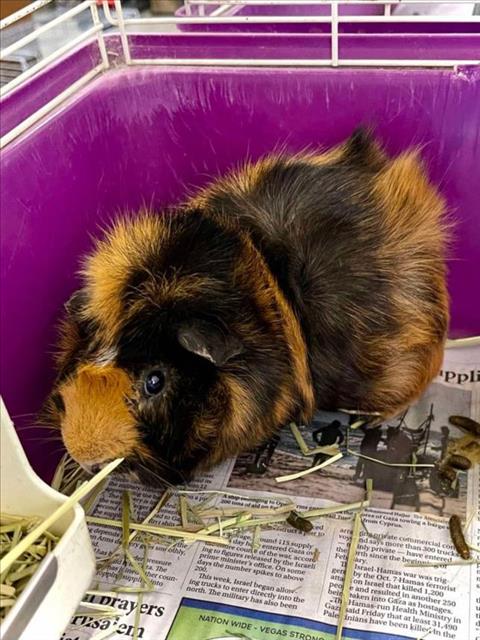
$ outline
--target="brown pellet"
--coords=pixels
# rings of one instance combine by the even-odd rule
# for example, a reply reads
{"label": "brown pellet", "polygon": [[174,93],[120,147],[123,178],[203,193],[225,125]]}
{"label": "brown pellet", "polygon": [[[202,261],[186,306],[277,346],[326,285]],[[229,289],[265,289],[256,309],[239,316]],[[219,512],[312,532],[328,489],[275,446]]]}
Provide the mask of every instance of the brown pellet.
{"label": "brown pellet", "polygon": [[439,475],[441,479],[446,481],[451,485],[457,478],[457,472],[453,468],[448,465],[444,465],[440,467],[439,471]]}
{"label": "brown pellet", "polygon": [[457,515],[451,515],[449,522],[449,526],[451,539],[455,548],[458,553],[463,559],[467,560],[471,558],[470,550],[467,544],[464,536],[460,519]]}
{"label": "brown pellet", "polygon": [[453,425],[467,432],[480,437],[480,423],[470,418],[465,416],[460,416],[454,415],[449,417],[449,422]]}
{"label": "brown pellet", "polygon": [[457,470],[465,471],[471,468],[472,464],[468,457],[456,454],[453,454],[448,457],[447,461],[447,465]]}
{"label": "brown pellet", "polygon": [[287,518],[286,522],[296,529],[300,531],[308,533],[313,529],[313,525],[308,519],[304,518],[294,511],[292,511]]}

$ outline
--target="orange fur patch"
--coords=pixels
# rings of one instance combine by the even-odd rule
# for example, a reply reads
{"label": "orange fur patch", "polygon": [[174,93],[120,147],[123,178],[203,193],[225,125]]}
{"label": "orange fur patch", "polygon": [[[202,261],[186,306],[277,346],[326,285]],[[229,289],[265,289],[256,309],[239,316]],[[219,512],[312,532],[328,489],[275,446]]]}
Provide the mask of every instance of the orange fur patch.
{"label": "orange fur patch", "polygon": [[432,348],[426,348],[422,350],[402,353],[385,367],[368,399],[370,406],[376,408],[381,411],[383,420],[391,418],[399,415],[421,396],[428,384],[433,380],[440,370],[443,359],[443,345],[437,345]]}
{"label": "orange fur patch", "polygon": [[[410,243],[415,241],[433,246],[442,246],[444,242],[444,235],[445,225],[442,219],[445,209],[445,205],[443,200],[427,179],[418,150],[410,150],[389,161],[383,171],[379,172],[374,185],[374,196],[383,204],[383,220],[391,243],[406,240]],[[426,239],[424,235],[428,229],[431,235]]]}
{"label": "orange fur patch", "polygon": [[59,330],[59,337],[55,359],[57,367],[60,371],[69,364],[77,349],[81,339],[78,324],[67,317],[60,323]]}
{"label": "orange fur patch", "polygon": [[278,396],[273,407],[271,414],[272,414],[272,423],[275,425],[285,425],[290,418],[293,410],[295,407],[295,401],[292,392],[292,385],[286,383],[279,389]]}
{"label": "orange fur patch", "polygon": [[[161,261],[162,251],[168,247],[171,236],[171,216],[159,216],[143,212],[138,217],[130,219],[120,219],[99,243],[92,255],[87,258],[83,271],[86,284],[88,302],[83,315],[99,323],[102,329],[102,339],[105,346],[114,344],[123,321],[144,308],[146,302],[159,307],[169,302],[184,299],[192,299],[201,295],[204,290],[210,292],[218,285],[218,281],[213,277],[192,274],[185,276],[180,272],[167,275],[149,274],[147,266],[149,256],[154,255]],[[130,278],[134,269],[144,269],[148,277],[138,288],[139,298],[127,308],[123,299]]]}
{"label": "orange fur patch", "polygon": [[145,307],[146,302],[151,304],[160,308],[167,303],[181,301],[196,300],[205,293],[210,295],[223,284],[213,277],[203,276],[192,274],[187,276],[177,273],[177,274],[166,276],[160,274],[146,280],[138,289],[141,293],[141,297],[131,304],[128,309],[123,315],[124,318],[140,313]]}
{"label": "orange fur patch", "polygon": [[212,454],[212,464],[219,462],[227,457],[235,454],[245,448],[246,443],[253,447],[262,442],[265,438],[266,424],[258,425],[258,418],[254,413],[254,405],[251,398],[251,390],[242,384],[235,376],[225,375],[223,379],[223,384],[228,390],[229,408],[225,416],[225,426],[218,434],[218,442]]}
{"label": "orange fur patch", "polygon": [[169,235],[170,227],[165,217],[141,214],[133,220],[120,219],[106,235],[104,239],[98,242],[95,252],[87,258],[82,272],[85,279],[88,296],[88,304],[84,313],[87,318],[96,320],[102,327],[106,344],[113,344],[117,335],[122,314],[122,295],[131,274],[132,265],[142,265],[147,257],[158,250],[161,242],[165,242]]}
{"label": "orange fur patch", "polygon": [[125,398],[130,391],[132,382],[124,370],[111,366],[101,367],[93,365],[85,365],[79,369],[74,378],[69,379],[58,388],[65,405],[65,416],[62,420],[62,437],[69,452],[79,463],[96,463],[130,455],[141,445],[135,422],[126,405]]}
{"label": "orange fur patch", "polygon": [[314,395],[306,345],[300,323],[293,310],[285,298],[273,276],[266,265],[264,259],[254,246],[252,241],[246,236],[245,240],[247,249],[242,262],[242,268],[238,273],[239,278],[244,277],[247,286],[254,285],[253,294],[267,322],[281,332],[289,347],[293,368],[292,374],[293,380],[293,387],[297,389],[303,405],[303,412],[302,419],[306,421],[312,418],[315,405]]}
{"label": "orange fur patch", "polygon": [[[216,179],[188,200],[187,205],[192,207],[209,208],[210,199],[220,192],[243,196],[248,195],[265,176],[277,162],[282,162],[288,166],[300,163],[316,166],[323,166],[337,163],[349,157],[350,144],[348,140],[328,150],[308,151],[302,151],[294,154],[274,153],[261,158],[255,162],[247,162],[234,169],[225,176]],[[368,152],[367,162],[372,164],[382,162],[386,157],[380,146],[371,140]]]}
{"label": "orange fur patch", "polygon": [[[445,280],[444,256],[446,249],[447,226],[444,218],[445,206],[443,200],[429,182],[417,152],[410,151],[390,161],[380,173],[374,185],[373,196],[381,207],[385,238],[379,252],[379,258],[388,270],[395,269],[402,277],[403,286],[392,289],[392,303],[400,329],[397,334],[390,337],[388,344],[384,339],[370,345],[370,357],[386,363],[369,399],[373,406],[376,402],[389,404],[388,414],[393,415],[416,399],[437,374],[441,365],[449,318],[448,297]],[[379,403],[378,410],[384,409]]]}

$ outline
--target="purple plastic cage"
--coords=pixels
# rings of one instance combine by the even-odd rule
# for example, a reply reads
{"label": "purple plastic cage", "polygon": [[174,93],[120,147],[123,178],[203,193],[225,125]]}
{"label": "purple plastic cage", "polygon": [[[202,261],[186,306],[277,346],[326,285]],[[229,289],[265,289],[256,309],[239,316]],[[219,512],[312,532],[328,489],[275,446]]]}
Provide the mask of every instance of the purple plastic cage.
{"label": "purple plastic cage", "polygon": [[[2,153],[1,320],[1,393],[18,427],[31,425],[53,379],[52,355],[56,323],[65,301],[77,285],[76,273],[81,255],[91,246],[91,235],[124,209],[134,210],[146,204],[156,209],[182,200],[184,196],[248,157],[254,159],[281,146],[294,150],[337,144],[361,123],[373,126],[389,153],[397,153],[413,145],[420,145],[431,177],[446,197],[457,230],[450,263],[449,283],[452,305],[451,338],[480,334],[480,301],[478,281],[480,270],[480,212],[476,187],[480,182],[480,68],[305,68],[295,65],[295,59],[315,60],[329,44],[317,35],[233,34],[130,35],[130,54],[137,64],[112,66],[4,148]],[[89,43],[43,71],[2,101],[2,131],[10,130],[99,62],[98,48]],[[146,65],[148,60],[166,58],[249,58],[292,58],[290,67],[193,66]],[[35,429],[20,430],[28,455],[38,472],[48,478],[59,454],[50,443],[37,440]],[[449,41],[452,57],[470,58],[479,46],[478,34],[469,34]],[[411,40],[429,60],[441,55],[439,37],[429,40],[410,34]],[[111,60],[121,60],[123,48],[119,36],[105,38]],[[381,38],[377,46],[394,60],[400,52]],[[365,55],[357,37],[345,45],[351,55]]]}

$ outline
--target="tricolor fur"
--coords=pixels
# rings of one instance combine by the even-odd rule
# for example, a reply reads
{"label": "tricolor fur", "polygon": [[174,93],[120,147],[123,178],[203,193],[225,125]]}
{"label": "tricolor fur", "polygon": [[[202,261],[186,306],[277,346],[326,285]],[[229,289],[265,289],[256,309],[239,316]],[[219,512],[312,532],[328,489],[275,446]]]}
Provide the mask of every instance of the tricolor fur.
{"label": "tricolor fur", "polygon": [[[84,285],[70,303],[60,342],[59,376],[45,409],[50,421],[60,425],[67,448],[76,459],[88,465],[122,455],[149,481],[167,476],[176,480],[264,442],[290,420],[309,421],[316,407],[326,409],[346,408],[380,412],[384,418],[394,415],[418,397],[439,370],[448,321],[444,258],[446,232],[443,201],[429,182],[415,150],[390,160],[366,134],[360,131],[341,146],[326,153],[268,157],[216,181],[176,211],[144,213],[117,221],[86,259],[83,272]],[[162,391],[153,397],[145,392],[146,376],[154,370],[163,383]]]}

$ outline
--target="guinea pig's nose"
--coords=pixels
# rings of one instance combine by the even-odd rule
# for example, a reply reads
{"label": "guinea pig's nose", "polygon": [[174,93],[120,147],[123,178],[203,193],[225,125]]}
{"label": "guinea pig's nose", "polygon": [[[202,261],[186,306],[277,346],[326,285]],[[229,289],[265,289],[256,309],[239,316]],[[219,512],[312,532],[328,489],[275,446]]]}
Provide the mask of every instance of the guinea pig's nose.
{"label": "guinea pig's nose", "polygon": [[98,463],[91,465],[90,469],[92,474],[96,474],[97,473],[102,469],[104,465],[100,464],[101,463]]}

